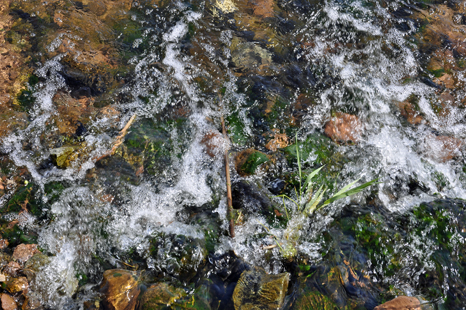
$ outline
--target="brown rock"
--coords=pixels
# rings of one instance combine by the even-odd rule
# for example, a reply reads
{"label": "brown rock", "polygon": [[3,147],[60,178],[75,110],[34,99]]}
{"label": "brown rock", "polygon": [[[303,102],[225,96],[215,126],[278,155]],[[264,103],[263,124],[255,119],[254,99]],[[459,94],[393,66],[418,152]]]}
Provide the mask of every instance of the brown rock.
{"label": "brown rock", "polygon": [[440,77],[433,80],[436,83],[442,85],[447,88],[450,89],[456,88],[455,87],[455,80],[452,75],[448,74],[445,74]]}
{"label": "brown rock", "polygon": [[249,148],[238,153],[235,157],[235,167],[238,174],[242,176],[246,176],[254,174],[257,168],[262,164],[270,160],[270,157],[263,153],[254,149],[255,148]]}
{"label": "brown rock", "polygon": [[71,135],[75,133],[78,126],[78,121],[82,121],[85,125],[85,120],[89,118],[92,112],[94,112],[93,99],[89,98],[75,99],[71,97],[68,93],[60,92],[53,97],[53,101],[57,108],[58,114],[53,118],[60,134],[66,134]]}
{"label": "brown rock", "polygon": [[299,126],[302,120],[308,113],[309,108],[316,104],[315,103],[312,98],[311,98],[305,94],[300,94],[296,100],[296,101],[292,106],[292,125]]}
{"label": "brown rock", "polygon": [[222,153],[222,149],[223,139],[222,135],[218,132],[212,131],[210,131],[206,134],[205,134],[201,141],[201,143],[204,147],[206,152],[210,157],[214,157]]}
{"label": "brown rock", "polygon": [[13,253],[13,259],[14,259],[21,263],[24,263],[35,254],[39,252],[37,248],[37,244],[19,244],[15,249]]}
{"label": "brown rock", "polygon": [[[7,239],[0,239],[0,249],[4,249],[8,247],[9,243]],[[0,188],[0,189],[4,189],[2,188]],[[1,181],[0,184],[1,186]]]}
{"label": "brown rock", "polygon": [[419,112],[415,110],[413,105],[410,103],[406,101],[402,102],[400,102],[397,104],[400,110],[401,115],[406,118],[409,123],[415,125],[417,125],[421,123],[423,119]]}
{"label": "brown rock", "polygon": [[120,121],[119,117],[121,113],[116,109],[112,106],[107,106],[100,109],[98,116],[103,118],[104,117],[114,120],[116,122]]}
{"label": "brown rock", "polygon": [[21,292],[27,292],[29,285],[27,280],[26,277],[18,277],[20,278],[15,278],[10,280],[6,282],[6,290],[12,294],[15,294]]}
{"label": "brown rock", "polygon": [[273,151],[275,151],[280,148],[284,148],[288,146],[288,138],[286,134],[275,133],[275,137],[267,143],[265,147],[270,150]]}
{"label": "brown rock", "polygon": [[252,4],[254,15],[264,17],[273,17],[274,15],[274,4],[273,0],[255,0],[251,2],[253,3]]}
{"label": "brown rock", "polygon": [[336,116],[326,123],[324,131],[326,135],[336,142],[345,142],[349,141],[354,142],[358,142],[361,138],[362,133],[363,129],[363,125],[357,116],[344,113],[337,113]]}
{"label": "brown rock", "polygon": [[4,293],[2,294],[1,295],[1,301],[2,309],[5,310],[16,310],[17,308],[17,306],[15,300],[9,295]]}
{"label": "brown rock", "polygon": [[89,1],[89,9],[90,11],[98,16],[104,15],[107,9],[106,4],[101,0],[92,0],[94,1]]}
{"label": "brown rock", "polygon": [[446,162],[456,157],[461,155],[460,149],[463,145],[463,141],[457,138],[446,136],[442,136],[428,135],[425,139],[422,147],[427,156],[437,161],[442,162]]}
{"label": "brown rock", "polygon": [[19,276],[18,275],[18,273],[21,268],[21,267],[17,262],[13,261],[10,261],[6,267],[5,266],[4,272],[9,275],[13,277]]}
{"label": "brown rock", "polygon": [[374,310],[421,310],[421,306],[419,300],[414,297],[400,296],[398,297],[374,308]]}
{"label": "brown rock", "polygon": [[140,291],[136,278],[136,274],[137,273],[125,270],[114,269],[112,270],[108,270],[104,272],[103,279],[100,288],[100,292],[104,295],[102,303],[105,309],[114,310],[134,310],[135,308]]}

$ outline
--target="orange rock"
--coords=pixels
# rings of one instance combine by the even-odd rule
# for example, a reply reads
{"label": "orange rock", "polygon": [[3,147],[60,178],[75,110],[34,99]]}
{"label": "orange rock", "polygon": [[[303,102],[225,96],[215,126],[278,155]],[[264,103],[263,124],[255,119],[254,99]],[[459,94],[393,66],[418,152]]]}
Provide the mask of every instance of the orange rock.
{"label": "orange rock", "polygon": [[252,0],[252,4],[254,15],[258,16],[267,17],[273,17],[274,15],[274,4],[273,0]]}
{"label": "orange rock", "polygon": [[417,125],[421,123],[423,119],[419,112],[415,110],[413,105],[410,103],[406,101],[402,102],[400,102],[397,104],[400,110],[401,115],[406,118],[409,123],[415,125]]}
{"label": "orange rock", "polygon": [[452,75],[448,74],[444,74],[439,78],[434,79],[433,81],[438,84],[442,85],[449,89],[451,89],[455,88],[455,81]]}
{"label": "orange rock", "polygon": [[21,292],[27,292],[29,285],[26,277],[20,277],[18,278],[14,278],[7,282],[6,283],[6,289],[9,293],[14,294]]}
{"label": "orange rock", "polygon": [[24,263],[35,254],[39,252],[37,248],[37,244],[19,244],[15,249],[13,253],[13,258],[19,262]]}
{"label": "orange rock", "polygon": [[398,297],[374,308],[374,310],[421,310],[421,306],[419,300],[414,297],[400,296]]}
{"label": "orange rock", "polygon": [[456,157],[461,155],[460,149],[463,145],[463,141],[457,138],[446,136],[442,136],[428,135],[424,141],[424,151],[428,157],[440,162],[446,162]]}
{"label": "orange rock", "polygon": [[15,300],[9,295],[5,293],[1,294],[1,305],[3,310],[16,310],[17,308],[17,306]]}
{"label": "orange rock", "polygon": [[267,143],[265,147],[270,150],[273,151],[275,151],[280,148],[284,148],[288,146],[288,138],[286,134],[275,133],[275,137]]}
{"label": "orange rock", "polygon": [[99,115],[109,118],[114,119],[117,121],[119,120],[120,112],[112,106],[108,106],[101,108],[99,112]]}
{"label": "orange rock", "polygon": [[131,271],[114,269],[112,270],[108,270],[104,272],[103,279],[100,287],[100,291],[103,295],[103,299],[102,303],[105,309],[120,310],[134,310],[135,308],[140,291],[136,278],[136,273]]}
{"label": "orange rock", "polygon": [[326,123],[324,131],[326,135],[336,142],[345,142],[349,141],[354,142],[358,142],[361,138],[362,133],[363,129],[363,125],[357,116],[344,113],[337,113],[336,116]]}
{"label": "orange rock", "polygon": [[201,143],[204,147],[206,152],[209,156],[213,158],[214,157],[222,152],[223,137],[222,136],[219,132],[211,131],[210,131],[202,138]]}

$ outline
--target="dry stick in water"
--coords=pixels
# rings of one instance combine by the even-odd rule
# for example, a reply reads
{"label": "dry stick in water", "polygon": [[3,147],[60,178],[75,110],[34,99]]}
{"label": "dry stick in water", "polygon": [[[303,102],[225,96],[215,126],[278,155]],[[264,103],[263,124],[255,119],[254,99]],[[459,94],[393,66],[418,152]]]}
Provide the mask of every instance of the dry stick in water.
{"label": "dry stick in water", "polygon": [[[232,201],[232,194],[231,187],[230,172],[229,165],[228,148],[225,148],[225,152],[224,156],[225,162],[226,184],[227,186],[227,195],[228,211],[229,225],[230,235],[232,238],[235,237],[235,232],[234,219]],[[226,132],[224,120],[223,115],[221,118],[223,135],[225,139],[229,139]]]}
{"label": "dry stick in water", "polygon": [[126,135],[129,128],[135,120],[136,118],[136,114],[134,114],[127,123],[116,138],[113,146],[111,150],[106,152],[101,156],[95,159],[95,161],[98,161],[109,156],[113,155],[118,147],[123,143],[123,140]]}

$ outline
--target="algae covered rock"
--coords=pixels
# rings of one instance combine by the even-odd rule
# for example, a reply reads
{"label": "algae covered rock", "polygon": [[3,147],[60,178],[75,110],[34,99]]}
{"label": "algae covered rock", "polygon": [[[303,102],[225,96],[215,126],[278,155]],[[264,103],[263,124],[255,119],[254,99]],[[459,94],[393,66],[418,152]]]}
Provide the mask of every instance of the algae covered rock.
{"label": "algae covered rock", "polygon": [[287,292],[289,281],[289,273],[283,273],[275,275],[268,275],[263,269],[256,268],[242,273],[233,294],[233,301],[236,310],[261,309],[266,310],[279,309],[283,304]]}
{"label": "algae covered rock", "polygon": [[151,241],[150,251],[152,257],[155,261],[155,269],[169,275],[178,277],[183,281],[189,282],[196,274],[199,268],[204,265],[208,253],[206,247],[205,240],[203,240],[182,235],[161,235]]}
{"label": "algae covered rock", "polygon": [[148,310],[163,309],[175,303],[178,303],[182,298],[186,296],[186,292],[183,290],[172,286],[165,283],[158,283],[149,287],[146,292],[142,295],[140,300],[138,310]]}
{"label": "algae covered rock", "polygon": [[50,150],[50,155],[52,160],[54,164],[60,168],[67,168],[69,165],[73,154],[78,147],[74,146],[66,146],[57,148]]}
{"label": "algae covered rock", "polygon": [[133,310],[135,309],[140,290],[138,286],[137,276],[136,272],[127,271],[127,270],[112,269],[104,272],[103,279],[100,287],[100,291],[103,295],[103,299],[102,303],[105,309],[118,310]]}
{"label": "algae covered rock", "polygon": [[247,149],[237,154],[235,158],[235,166],[237,171],[241,176],[245,176],[254,174],[257,168],[262,164],[269,161],[269,157],[265,154],[261,152],[254,149]]}
{"label": "algae covered rock", "polygon": [[307,310],[308,309],[317,309],[328,310],[339,309],[339,307],[328,297],[316,290],[316,291],[308,293],[303,295],[292,305],[291,309]]}

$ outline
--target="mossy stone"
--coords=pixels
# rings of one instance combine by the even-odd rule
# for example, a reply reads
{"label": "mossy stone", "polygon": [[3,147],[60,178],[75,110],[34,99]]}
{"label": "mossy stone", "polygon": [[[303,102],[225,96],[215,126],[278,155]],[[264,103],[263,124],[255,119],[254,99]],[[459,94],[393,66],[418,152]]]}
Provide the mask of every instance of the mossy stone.
{"label": "mossy stone", "polygon": [[185,291],[165,283],[158,283],[149,287],[140,298],[138,310],[152,310],[173,309],[172,306],[174,306],[178,303],[187,295]]}
{"label": "mossy stone", "polygon": [[238,173],[243,176],[251,175],[255,173],[257,168],[262,164],[269,161],[269,157],[265,154],[259,151],[252,149],[248,149],[241,152],[237,155],[235,159],[236,163],[235,165]]}
{"label": "mossy stone", "polygon": [[266,310],[279,309],[283,304],[287,292],[289,280],[289,273],[283,273],[275,275],[268,275],[263,269],[255,268],[254,269],[246,271],[242,273],[233,293],[233,301],[236,310]]}

